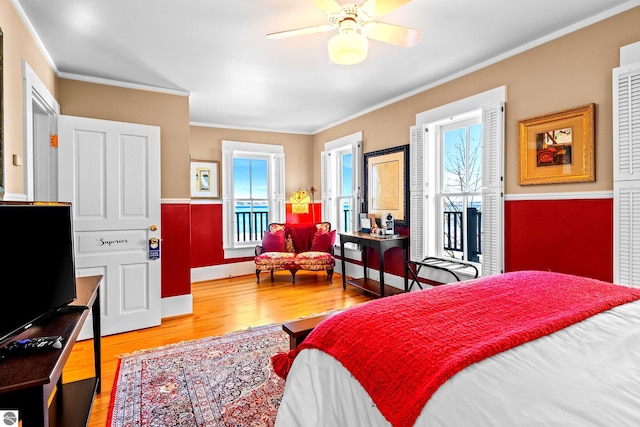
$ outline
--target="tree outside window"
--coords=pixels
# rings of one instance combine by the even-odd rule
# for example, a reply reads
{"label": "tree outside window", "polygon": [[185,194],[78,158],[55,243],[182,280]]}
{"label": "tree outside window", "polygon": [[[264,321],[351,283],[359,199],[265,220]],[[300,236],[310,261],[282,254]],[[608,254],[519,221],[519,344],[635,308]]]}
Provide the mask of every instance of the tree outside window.
{"label": "tree outside window", "polygon": [[482,181],[482,124],[477,120],[461,122],[441,128],[442,154],[442,166],[441,209],[443,220],[441,234],[443,240],[442,249],[444,256],[476,262],[481,262],[481,249]]}

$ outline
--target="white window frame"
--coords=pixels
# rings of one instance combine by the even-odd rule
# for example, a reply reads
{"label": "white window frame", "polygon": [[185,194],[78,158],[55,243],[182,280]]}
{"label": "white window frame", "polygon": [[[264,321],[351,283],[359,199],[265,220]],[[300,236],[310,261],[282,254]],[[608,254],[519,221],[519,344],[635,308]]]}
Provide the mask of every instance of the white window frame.
{"label": "white window frame", "polygon": [[234,238],[235,226],[233,183],[233,158],[246,158],[267,159],[269,217],[269,222],[286,222],[285,202],[284,149],[282,145],[263,144],[222,140],[222,164],[221,168],[222,178],[223,226],[223,247],[225,259],[253,256],[255,252],[255,242],[236,242]]}
{"label": "white window frame", "polygon": [[[331,222],[333,228],[337,228],[340,223],[339,217],[342,213],[339,202],[341,196],[340,191],[342,174],[340,158],[343,153],[351,152],[352,170],[352,177],[351,209],[350,216],[351,222],[350,227],[353,232],[359,230],[359,215],[362,210],[363,174],[362,132],[357,132],[325,143],[321,156],[322,196],[322,220]],[[340,244],[337,239],[336,244]],[[341,232],[345,230],[337,230]]]}
{"label": "white window frame", "polygon": [[503,226],[504,192],[504,162],[503,158],[504,124],[504,105],[506,98],[506,88],[502,86],[416,115],[416,126],[411,127],[410,136],[410,230],[411,234],[410,255],[412,260],[420,260],[427,256],[440,256],[436,246],[441,243],[437,223],[441,219],[435,212],[438,197],[434,197],[435,192],[430,186],[439,187],[439,179],[434,168],[429,166],[429,159],[439,158],[436,149],[438,145],[433,141],[436,125],[454,117],[458,117],[478,110],[482,110],[483,137],[482,192],[483,200],[482,237],[482,252],[483,256],[481,272],[482,276],[504,272],[503,259],[504,233]]}

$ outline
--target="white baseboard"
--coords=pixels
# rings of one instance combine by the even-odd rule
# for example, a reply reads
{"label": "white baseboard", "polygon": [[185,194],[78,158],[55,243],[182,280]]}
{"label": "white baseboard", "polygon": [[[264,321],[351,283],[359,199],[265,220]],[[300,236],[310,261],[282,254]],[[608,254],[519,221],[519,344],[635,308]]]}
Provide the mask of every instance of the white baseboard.
{"label": "white baseboard", "polygon": [[3,197],[0,200],[9,201],[27,201],[27,198],[25,194],[13,193],[4,193]]}
{"label": "white baseboard", "polygon": [[194,282],[227,278],[251,274],[255,274],[255,265],[254,261],[247,261],[243,262],[204,267],[194,268],[191,269],[191,281]]}
{"label": "white baseboard", "polygon": [[193,296],[194,295],[190,294],[171,297],[162,298],[161,303],[161,318],[171,317],[193,313]]}

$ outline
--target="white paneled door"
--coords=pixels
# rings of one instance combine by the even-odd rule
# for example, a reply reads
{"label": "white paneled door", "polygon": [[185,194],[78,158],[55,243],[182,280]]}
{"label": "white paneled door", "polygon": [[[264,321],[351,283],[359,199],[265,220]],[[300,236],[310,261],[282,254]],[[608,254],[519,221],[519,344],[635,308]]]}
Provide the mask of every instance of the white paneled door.
{"label": "white paneled door", "polygon": [[151,126],[68,116],[59,116],[58,177],[58,200],[71,202],[73,206],[75,235],[76,269],[78,276],[101,274],[104,278],[101,289],[101,306],[102,336],[159,325],[161,320],[161,285],[160,260],[150,256],[150,240],[156,238],[160,241],[160,128]]}

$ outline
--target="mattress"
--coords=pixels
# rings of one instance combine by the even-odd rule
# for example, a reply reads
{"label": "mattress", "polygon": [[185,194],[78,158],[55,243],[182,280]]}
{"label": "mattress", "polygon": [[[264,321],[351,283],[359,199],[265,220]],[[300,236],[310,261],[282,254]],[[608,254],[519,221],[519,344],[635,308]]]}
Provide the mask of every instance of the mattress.
{"label": "mattress", "polygon": [[[492,426],[640,426],[640,300],[613,308],[551,334],[503,352],[471,365],[456,374],[440,387],[427,403],[416,421],[415,426],[445,427]],[[362,387],[341,364],[327,354],[315,349],[304,349],[297,355],[288,375],[276,423],[277,427],[350,426],[390,426],[389,422],[383,417]]]}

